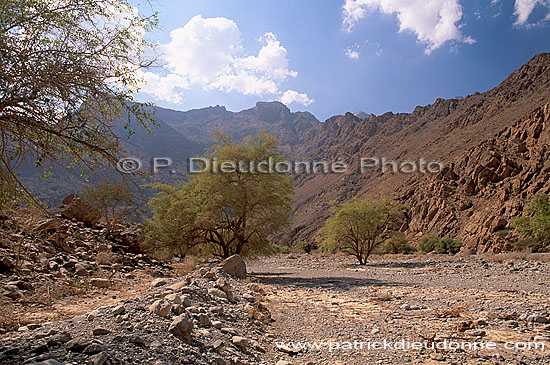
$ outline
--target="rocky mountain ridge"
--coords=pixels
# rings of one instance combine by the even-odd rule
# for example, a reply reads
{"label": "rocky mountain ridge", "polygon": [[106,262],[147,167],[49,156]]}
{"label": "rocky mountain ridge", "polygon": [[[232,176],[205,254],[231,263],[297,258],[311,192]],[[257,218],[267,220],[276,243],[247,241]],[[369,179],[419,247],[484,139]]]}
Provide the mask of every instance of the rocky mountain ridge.
{"label": "rocky mountain ridge", "polygon": [[[358,172],[359,158],[375,158],[398,162],[423,160],[440,162],[448,166],[475,148],[506,134],[506,130],[519,120],[531,120],[529,115],[550,102],[550,54],[544,53],[536,56],[513,73],[497,87],[484,93],[476,93],[461,99],[437,99],[433,104],[417,108],[411,113],[394,114],[389,112],[379,116],[370,115],[365,119],[361,119],[350,113],[330,118],[319,129],[315,136],[300,147],[296,154],[297,159],[312,159],[334,161],[341,159],[350,163],[346,174],[324,174],[302,175],[297,178],[297,189],[295,199],[295,220],[292,235],[294,241],[315,239],[315,234],[326,218],[333,201],[341,201],[367,193],[377,195],[391,195],[408,189],[411,184],[430,186],[433,176],[404,174],[382,173],[379,168],[363,173]],[[416,240],[419,234],[456,234],[458,238],[467,239],[469,247],[482,251],[488,249],[487,244],[490,240],[484,230],[469,234],[464,233],[466,222],[444,216],[427,215],[423,217],[413,208],[422,202],[408,202],[412,204],[411,220],[414,229],[407,230],[408,236]],[[533,143],[542,148],[543,142],[536,139]],[[406,199],[422,199],[420,194]],[[518,196],[524,197],[523,184]],[[542,121],[543,129],[548,127]],[[513,213],[521,213],[520,208]],[[433,223],[433,219],[441,221]]]}

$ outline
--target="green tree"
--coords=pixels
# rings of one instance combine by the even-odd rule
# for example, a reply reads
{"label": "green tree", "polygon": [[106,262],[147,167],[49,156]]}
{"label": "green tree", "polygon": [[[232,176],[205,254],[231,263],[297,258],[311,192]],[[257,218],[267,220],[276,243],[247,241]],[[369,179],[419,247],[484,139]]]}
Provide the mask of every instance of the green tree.
{"label": "green tree", "polygon": [[321,245],[327,249],[337,249],[356,257],[360,265],[365,265],[374,248],[383,242],[387,233],[392,231],[393,226],[403,219],[405,210],[404,206],[397,204],[386,199],[376,200],[369,198],[364,198],[360,199],[356,199],[346,202],[332,210],[333,215],[329,217],[320,231]]}
{"label": "green tree", "polygon": [[226,134],[216,132],[214,146],[207,151],[203,161],[215,161],[219,167],[241,165],[236,168],[226,168],[224,172],[201,165],[203,172],[191,174],[189,181],[179,188],[159,184],[160,193],[150,201],[154,215],[148,222],[148,237],[153,238],[163,245],[185,254],[197,250],[203,250],[207,245],[215,256],[226,258],[232,255],[260,250],[268,246],[268,237],[282,228],[288,225],[291,211],[291,195],[293,191],[292,181],[288,175],[276,172],[272,173],[260,172],[249,167],[263,161],[282,162],[283,158],[278,151],[278,143],[275,137],[263,133],[247,137],[240,141],[231,140]]}
{"label": "green tree", "polygon": [[384,243],[384,252],[391,254],[409,254],[414,252],[415,250],[409,243],[404,233],[400,232],[393,232],[390,238],[386,239]]}
{"label": "green tree", "polygon": [[106,221],[107,227],[107,233],[111,233],[116,225],[124,221],[134,215],[138,215],[140,211],[139,206],[134,198],[134,194],[129,183],[124,181],[120,181],[113,178],[111,179],[105,179],[96,184],[89,185],[82,193],[83,197],[89,205],[97,209]]}
{"label": "green tree", "polygon": [[531,240],[530,248],[535,251],[546,251],[550,246],[550,201],[548,196],[544,194],[537,194],[530,197],[530,202],[525,211],[528,216],[516,217],[512,220],[512,224],[519,234],[527,235]]}
{"label": "green tree", "polygon": [[151,46],[144,38],[144,33],[156,25],[156,14],[143,18],[124,0],[5,0],[0,3],[0,202],[22,198],[33,202],[32,196],[18,178],[17,167],[25,161],[32,161],[48,175],[51,167],[75,168],[78,174],[86,174],[100,166],[114,165],[118,159],[120,140],[113,130],[114,123],[119,119],[128,120],[127,127],[131,116],[137,117],[138,122],[146,126],[152,121],[148,107],[133,102],[133,93],[138,90],[140,81],[139,70],[152,64],[155,58],[151,56]]}

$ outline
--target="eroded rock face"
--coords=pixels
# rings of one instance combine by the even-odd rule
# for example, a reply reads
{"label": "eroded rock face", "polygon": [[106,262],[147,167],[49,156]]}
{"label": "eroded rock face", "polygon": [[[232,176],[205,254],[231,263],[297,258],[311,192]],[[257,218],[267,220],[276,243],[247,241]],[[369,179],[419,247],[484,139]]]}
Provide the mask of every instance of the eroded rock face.
{"label": "eroded rock face", "polygon": [[93,208],[82,199],[82,198],[75,194],[70,194],[63,200],[61,205],[59,209],[63,217],[70,219],[74,219],[85,224],[89,226],[94,226],[100,221],[101,215],[99,211]]}
{"label": "eroded rock face", "polygon": [[225,272],[229,275],[237,277],[241,279],[245,279],[247,274],[246,265],[243,259],[238,255],[234,255],[224,260],[221,264],[220,264]]}
{"label": "eroded rock face", "polygon": [[401,195],[401,199],[410,209],[410,221],[407,231],[412,238],[428,234],[455,237],[464,241],[466,249],[476,252],[499,252],[510,249],[517,238],[511,225],[512,218],[522,214],[530,196],[537,193],[550,194],[550,109],[550,102],[498,133],[455,159],[439,174],[424,180],[418,179]]}

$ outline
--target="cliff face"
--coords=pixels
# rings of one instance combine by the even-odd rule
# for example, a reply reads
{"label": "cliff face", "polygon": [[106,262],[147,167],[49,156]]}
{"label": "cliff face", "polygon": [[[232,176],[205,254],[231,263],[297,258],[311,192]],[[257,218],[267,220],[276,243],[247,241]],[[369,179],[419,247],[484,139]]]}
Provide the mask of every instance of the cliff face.
{"label": "cliff face", "polygon": [[237,139],[247,134],[253,134],[263,130],[278,137],[283,151],[289,154],[294,153],[297,146],[313,136],[321,124],[313,115],[307,112],[299,112],[293,113],[283,104],[279,102],[258,102],[255,107],[238,112],[227,111],[225,107],[219,106],[193,110],[185,112],[180,112],[158,108],[157,116],[175,129],[186,138],[206,146],[211,144],[211,129],[218,129],[227,133],[233,138]]}
{"label": "cliff face", "polygon": [[[349,162],[350,166],[345,174],[310,175],[297,177],[297,192],[295,200],[295,224],[293,232],[293,240],[312,239],[326,218],[332,200],[341,201],[366,193],[400,196],[411,208],[410,224],[404,229],[412,239],[425,234],[434,234],[455,236],[466,241],[469,246],[481,251],[504,248],[504,243],[496,239],[508,235],[500,230],[509,228],[509,217],[521,213],[527,197],[539,185],[540,192],[548,192],[543,169],[536,173],[531,164],[545,156],[546,105],[550,100],[550,54],[539,54],[514,72],[496,88],[483,93],[476,93],[463,99],[437,100],[431,105],[416,108],[412,113],[372,115],[362,120],[350,113],[330,118],[320,128],[317,134],[295,152],[298,159],[321,159],[333,161],[339,158]],[[399,162],[424,160],[440,162],[452,168],[448,174],[455,177],[450,181],[428,174],[383,173],[377,168],[361,174],[357,169],[360,158],[376,158]],[[488,190],[495,197],[507,194],[510,207],[487,216]],[[494,144],[495,160],[488,164],[481,152],[487,153]],[[529,128],[542,128],[537,139]],[[460,201],[468,205],[473,204],[470,208],[461,207]],[[451,208],[451,201],[456,201],[457,208]],[[511,153],[525,147],[528,151]],[[449,197],[440,197],[444,190]],[[518,133],[522,143],[515,141]]]}

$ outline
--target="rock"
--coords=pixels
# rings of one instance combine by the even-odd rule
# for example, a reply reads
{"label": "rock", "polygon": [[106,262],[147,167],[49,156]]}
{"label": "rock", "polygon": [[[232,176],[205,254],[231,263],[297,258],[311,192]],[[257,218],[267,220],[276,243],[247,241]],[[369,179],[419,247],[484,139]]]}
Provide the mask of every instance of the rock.
{"label": "rock", "polygon": [[152,287],[159,287],[165,285],[167,283],[167,279],[162,278],[158,278],[154,280],[153,280],[151,284]]}
{"label": "rock", "polygon": [[30,365],[62,365],[64,364],[54,359],[47,359],[47,360],[36,362],[31,363]]}
{"label": "rock", "polygon": [[135,334],[132,335],[131,334],[128,340],[131,344],[132,343],[143,346],[145,345],[145,340],[141,337]]}
{"label": "rock", "polygon": [[193,328],[193,324],[191,320],[188,315],[184,313],[175,318],[169,327],[169,331],[176,336],[187,341],[191,341],[191,333]]}
{"label": "rock", "polygon": [[86,270],[82,264],[78,263],[77,263],[74,268],[75,268],[75,274],[78,276],[88,276],[89,274],[87,270]]}
{"label": "rock", "polygon": [[220,265],[227,274],[231,276],[237,277],[241,279],[245,279],[247,274],[246,265],[243,259],[238,255],[233,255],[223,261]]}
{"label": "rock", "polygon": [[538,323],[546,324],[550,323],[550,321],[545,317],[541,315],[537,314],[532,314],[534,315],[530,315],[526,318],[527,322]]}
{"label": "rock", "polygon": [[15,268],[15,264],[10,257],[6,256],[1,256],[0,259],[0,272],[5,272],[10,271]]}
{"label": "rock", "polygon": [[75,194],[70,194],[63,200],[59,210],[63,217],[70,219],[74,219],[85,224],[89,226],[95,226],[101,218],[101,214],[98,210],[93,208],[85,202],[82,198]]}
{"label": "rock", "polygon": [[104,347],[103,345],[96,343],[92,343],[85,348],[84,347],[83,353],[88,354],[95,354],[106,351],[105,345]]}
{"label": "rock", "polygon": [[91,341],[87,339],[80,337],[78,337],[67,342],[65,346],[66,351],[78,352],[82,352],[85,348],[91,344]]}
{"label": "rock", "polygon": [[55,346],[63,345],[70,341],[72,337],[69,332],[60,332],[50,337],[47,342],[48,346],[54,347]]}
{"label": "rock", "polygon": [[149,310],[158,315],[165,318],[169,317],[172,308],[172,304],[169,302],[162,299],[160,299],[156,301],[149,307]]}
{"label": "rock", "polygon": [[210,320],[206,314],[199,314],[197,318],[198,321],[200,326],[207,328],[212,326],[210,325],[212,325]]}
{"label": "rock", "polygon": [[212,297],[219,298],[227,299],[227,294],[223,291],[219,289],[215,288],[211,288],[208,290],[208,294],[212,296]]}
{"label": "rock", "polygon": [[94,336],[98,336],[105,335],[111,333],[111,331],[107,329],[99,327],[98,328],[94,328],[92,331],[92,333]]}
{"label": "rock", "polygon": [[101,365],[105,364],[108,360],[109,358],[109,354],[105,351],[103,351],[90,357],[90,361],[91,361],[93,365]]}
{"label": "rock", "polygon": [[90,282],[91,285],[100,288],[106,288],[110,287],[110,282],[108,279],[100,278],[91,278],[89,282]]}
{"label": "rock", "polygon": [[278,365],[292,365],[292,363],[288,361],[284,360],[280,360],[275,364]]}
{"label": "rock", "polygon": [[114,308],[111,313],[116,316],[117,315],[119,315],[125,313],[125,309],[124,305],[119,305]]}
{"label": "rock", "polygon": [[242,350],[244,350],[248,347],[249,341],[249,340],[243,337],[239,336],[233,336],[231,342]]}
{"label": "rock", "polygon": [[216,351],[219,351],[223,346],[223,341],[218,339],[219,340],[214,341],[210,346],[212,348]]}
{"label": "rock", "polygon": [[182,304],[181,296],[177,294],[170,294],[166,296],[165,295],[165,299],[175,304]]}
{"label": "rock", "polygon": [[38,355],[43,354],[49,351],[49,349],[48,345],[44,343],[45,344],[41,344],[33,348],[32,348],[31,352],[32,352]]}

